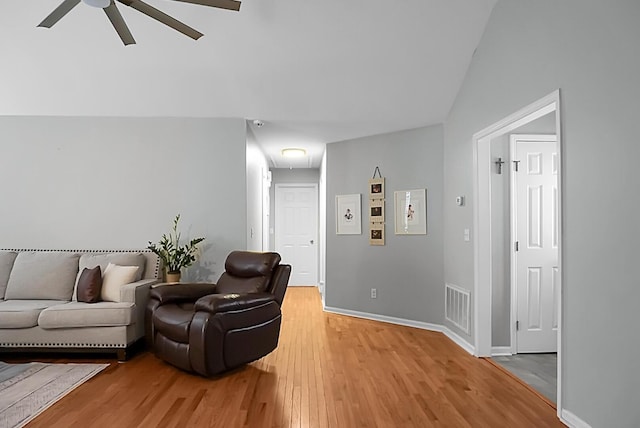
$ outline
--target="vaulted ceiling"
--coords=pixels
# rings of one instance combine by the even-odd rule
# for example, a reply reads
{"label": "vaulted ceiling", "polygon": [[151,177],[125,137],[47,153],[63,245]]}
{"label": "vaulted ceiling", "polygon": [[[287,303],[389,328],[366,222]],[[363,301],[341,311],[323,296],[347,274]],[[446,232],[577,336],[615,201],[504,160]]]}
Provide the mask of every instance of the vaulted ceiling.
{"label": "vaulted ceiling", "polygon": [[[146,2],[206,34],[198,42],[193,40],[128,7],[117,4],[137,43],[124,47],[103,11],[81,3],[51,29],[35,28],[63,0],[3,0],[0,5],[0,115],[124,116],[129,117],[236,117],[248,119],[249,137],[259,143],[275,167],[318,167],[325,143],[441,123],[452,105],[496,0],[408,0],[392,1],[370,0],[244,0],[239,13],[168,0],[146,0]],[[297,146],[307,149],[309,156],[295,162],[280,158],[280,148]],[[265,126],[255,127],[252,119],[261,119]]]}

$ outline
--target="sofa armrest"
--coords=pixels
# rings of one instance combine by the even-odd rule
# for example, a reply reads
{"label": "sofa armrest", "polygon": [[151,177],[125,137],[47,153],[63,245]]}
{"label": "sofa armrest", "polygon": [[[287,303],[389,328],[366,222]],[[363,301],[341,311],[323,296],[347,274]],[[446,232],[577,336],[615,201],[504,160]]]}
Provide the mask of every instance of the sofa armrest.
{"label": "sofa armrest", "polygon": [[196,301],[194,310],[199,311],[204,311],[214,314],[218,313],[240,311],[258,307],[275,301],[275,296],[270,293],[256,293],[238,294],[231,293],[227,294],[214,294],[202,297]]}
{"label": "sofa armrest", "polygon": [[138,301],[138,297],[141,292],[148,296],[149,287],[159,281],[156,279],[144,279],[142,280],[124,285],[120,289],[120,302],[142,303],[146,304],[146,302],[142,302]]}
{"label": "sofa armrest", "polygon": [[149,290],[152,285],[159,281],[156,279],[145,279],[122,286],[120,290],[120,302],[130,302],[135,304],[135,334],[134,339],[136,340],[144,336],[145,332],[145,309],[148,303],[149,297]]}
{"label": "sofa armrest", "polygon": [[186,284],[161,286],[156,288],[151,289],[150,298],[159,301],[160,305],[169,303],[190,302],[194,302],[204,296],[215,293],[216,285],[209,283],[184,283]]}

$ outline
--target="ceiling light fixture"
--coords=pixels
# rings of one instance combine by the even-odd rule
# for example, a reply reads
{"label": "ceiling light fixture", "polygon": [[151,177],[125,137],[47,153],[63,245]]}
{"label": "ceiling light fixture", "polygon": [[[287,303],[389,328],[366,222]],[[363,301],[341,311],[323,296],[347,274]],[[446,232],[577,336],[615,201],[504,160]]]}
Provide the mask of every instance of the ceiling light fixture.
{"label": "ceiling light fixture", "polygon": [[283,157],[293,158],[302,157],[306,156],[307,153],[305,149],[299,148],[284,148],[286,149],[282,149],[281,153]]}

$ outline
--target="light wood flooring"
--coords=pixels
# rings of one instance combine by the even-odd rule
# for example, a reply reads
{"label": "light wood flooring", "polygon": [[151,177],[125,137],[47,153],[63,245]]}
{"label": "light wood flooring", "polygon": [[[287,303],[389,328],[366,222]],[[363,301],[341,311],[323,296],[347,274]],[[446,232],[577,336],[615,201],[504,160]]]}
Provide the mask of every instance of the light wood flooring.
{"label": "light wood flooring", "polygon": [[166,364],[147,352],[140,353],[125,363],[113,363],[104,371],[65,397],[30,423],[28,427],[329,427],[547,427],[563,426],[557,419],[555,410],[520,383],[485,360],[472,357],[440,333],[326,313],[322,312],[320,297],[316,289],[309,287],[293,287],[288,290],[283,309],[283,322],[279,348],[265,358],[220,377],[208,379],[186,373]]}

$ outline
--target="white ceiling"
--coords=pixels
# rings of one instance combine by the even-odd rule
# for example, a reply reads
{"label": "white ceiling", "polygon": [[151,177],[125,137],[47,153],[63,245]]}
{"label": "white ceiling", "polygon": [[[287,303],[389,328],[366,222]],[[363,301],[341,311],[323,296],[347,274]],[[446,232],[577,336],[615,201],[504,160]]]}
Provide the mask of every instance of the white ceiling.
{"label": "white ceiling", "polygon": [[[81,3],[51,29],[35,28],[63,0],[2,0],[0,7],[0,115],[23,115],[218,117],[239,117],[248,119],[249,136],[257,141],[275,167],[318,167],[325,143],[441,123],[451,107],[496,0],[243,0],[240,13],[166,0],[146,0],[150,4],[206,34],[196,42],[124,5],[117,4],[138,44],[124,47],[104,13]],[[284,147],[306,148],[310,157],[294,162],[281,159],[279,152]],[[257,117],[265,122],[260,129],[251,123]]]}

